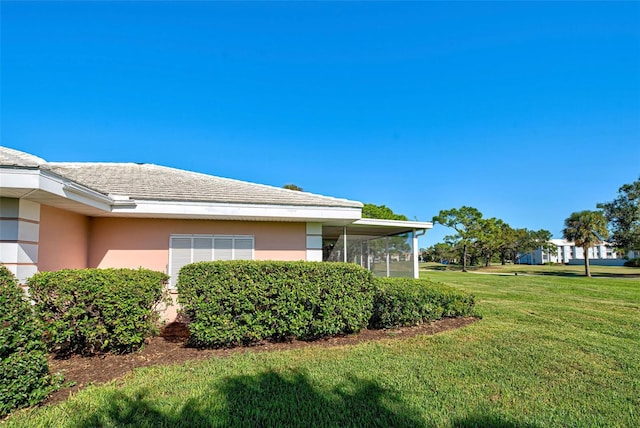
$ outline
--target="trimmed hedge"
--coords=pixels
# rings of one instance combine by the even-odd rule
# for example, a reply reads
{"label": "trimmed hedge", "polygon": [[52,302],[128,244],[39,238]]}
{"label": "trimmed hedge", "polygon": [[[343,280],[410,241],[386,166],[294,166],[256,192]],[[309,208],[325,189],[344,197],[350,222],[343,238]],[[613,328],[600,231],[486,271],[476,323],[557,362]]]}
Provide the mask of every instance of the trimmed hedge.
{"label": "trimmed hedge", "polygon": [[42,339],[42,330],[23,291],[18,285],[14,275],[5,267],[0,265],[0,418],[15,409],[38,404],[51,392],[58,388],[58,382],[49,374],[46,345]]}
{"label": "trimmed hedge", "polygon": [[105,352],[126,353],[139,349],[144,343],[145,339],[157,333],[157,322],[159,318],[156,308],[159,303],[166,301],[165,284],[168,279],[166,274],[141,268],[137,270],[129,269],[66,269],[55,272],[42,272],[35,275],[28,280],[31,295],[35,303],[35,308],[44,323],[47,336],[52,352],[61,355],[77,354],[88,355]]}
{"label": "trimmed hedge", "polygon": [[624,266],[629,267],[640,267],[640,258],[635,258],[633,259],[627,260],[624,264]]}
{"label": "trimmed hedge", "polygon": [[185,266],[180,270],[178,282],[179,301],[182,305],[184,314],[190,319],[190,344],[199,347],[215,347],[254,343],[264,339],[279,341],[294,338],[307,340],[315,338],[359,331],[367,326],[372,308],[373,276],[369,271],[354,264],[338,263],[258,261],[218,261],[196,263]]}
{"label": "trimmed hedge", "polygon": [[373,312],[369,325],[372,328],[389,328],[403,326],[416,325],[426,321],[436,320],[445,317],[467,316],[472,313],[475,301],[473,296],[445,285],[425,279],[393,278],[375,278],[375,286]]}

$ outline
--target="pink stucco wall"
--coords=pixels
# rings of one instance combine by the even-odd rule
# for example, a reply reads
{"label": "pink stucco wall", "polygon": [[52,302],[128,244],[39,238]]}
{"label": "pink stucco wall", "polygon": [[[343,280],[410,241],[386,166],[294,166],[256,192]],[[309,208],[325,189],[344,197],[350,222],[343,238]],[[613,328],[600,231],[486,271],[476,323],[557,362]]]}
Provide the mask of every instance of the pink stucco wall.
{"label": "pink stucco wall", "polygon": [[89,267],[113,267],[146,268],[166,272],[169,259],[169,237],[173,234],[212,234],[235,235],[254,235],[254,255],[257,260],[304,260],[306,256],[306,223],[246,222],[230,221],[115,218],[97,218],[91,220],[91,236],[89,252]]}
{"label": "pink stucco wall", "polygon": [[88,268],[88,260],[90,219],[83,215],[63,210],[46,205],[40,205],[40,214],[38,256],[38,271],[54,271],[65,268]]}

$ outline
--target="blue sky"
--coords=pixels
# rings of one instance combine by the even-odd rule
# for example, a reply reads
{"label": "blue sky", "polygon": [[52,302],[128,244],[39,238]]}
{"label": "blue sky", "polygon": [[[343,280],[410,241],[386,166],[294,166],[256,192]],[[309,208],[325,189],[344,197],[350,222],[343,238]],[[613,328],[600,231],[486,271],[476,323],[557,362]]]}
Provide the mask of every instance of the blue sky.
{"label": "blue sky", "polygon": [[[613,199],[619,187],[640,177],[640,2],[184,2],[1,2],[1,144],[54,161],[131,161],[153,163],[277,186],[292,182],[311,192],[386,205],[412,219],[429,220],[440,210],[469,205],[477,208],[487,217],[499,217],[515,227],[544,228],[559,236],[564,219],[573,211],[595,208],[596,203]],[[448,231],[438,226],[421,239],[421,247],[438,242]]]}

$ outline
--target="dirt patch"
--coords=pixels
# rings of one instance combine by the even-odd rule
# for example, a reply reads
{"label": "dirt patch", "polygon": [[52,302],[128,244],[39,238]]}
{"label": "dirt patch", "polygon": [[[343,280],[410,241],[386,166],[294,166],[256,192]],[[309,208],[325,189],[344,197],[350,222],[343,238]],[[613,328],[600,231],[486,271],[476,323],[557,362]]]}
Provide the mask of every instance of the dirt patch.
{"label": "dirt patch", "polygon": [[357,334],[341,336],[311,341],[293,340],[289,342],[275,343],[264,341],[249,347],[241,347],[201,350],[184,346],[188,336],[188,330],[184,324],[174,323],[167,326],[159,337],[154,337],[139,352],[123,355],[105,355],[90,357],[74,356],[68,359],[49,359],[49,368],[52,373],[59,372],[63,373],[67,382],[75,382],[74,386],[61,389],[53,394],[47,399],[46,404],[54,403],[65,400],[73,393],[91,384],[100,384],[123,376],[138,367],[178,364],[192,360],[206,360],[215,357],[222,357],[249,352],[265,352],[312,347],[334,347],[392,338],[407,338],[422,334],[429,335],[465,326],[478,320],[472,317],[448,318],[417,326],[393,329],[365,330]]}

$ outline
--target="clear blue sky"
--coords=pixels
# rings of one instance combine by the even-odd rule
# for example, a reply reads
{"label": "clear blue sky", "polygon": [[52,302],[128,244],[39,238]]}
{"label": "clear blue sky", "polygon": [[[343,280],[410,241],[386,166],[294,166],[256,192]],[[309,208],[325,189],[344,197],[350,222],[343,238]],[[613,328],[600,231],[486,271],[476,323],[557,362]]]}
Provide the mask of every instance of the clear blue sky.
{"label": "clear blue sky", "polygon": [[[440,210],[469,205],[477,208],[487,217],[499,217],[515,227],[544,228],[559,236],[564,219],[573,211],[595,208],[596,203],[613,199],[619,187],[640,177],[640,2],[393,2],[294,2],[5,2],[1,4],[1,144],[54,161],[132,161],[158,164],[278,186],[293,182],[311,192],[386,205],[412,219],[429,220]],[[449,232],[438,226],[421,240],[421,246],[432,245]]]}

